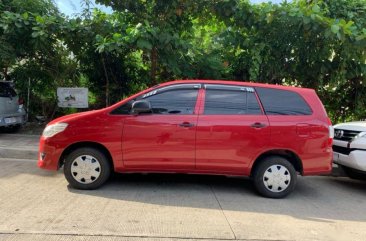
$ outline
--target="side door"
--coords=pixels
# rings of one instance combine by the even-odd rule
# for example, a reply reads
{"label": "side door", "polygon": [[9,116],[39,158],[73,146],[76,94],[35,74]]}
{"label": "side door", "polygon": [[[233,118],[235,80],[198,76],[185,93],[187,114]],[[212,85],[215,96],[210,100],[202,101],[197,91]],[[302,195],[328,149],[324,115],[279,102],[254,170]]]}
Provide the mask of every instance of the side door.
{"label": "side door", "polygon": [[122,146],[124,166],[130,169],[136,169],[149,171],[180,170],[190,170],[195,168],[195,138],[198,116],[195,110],[198,93],[200,88],[200,84],[180,84],[165,87],[152,91],[137,98],[146,100],[150,102],[152,109],[152,113],[126,116],[123,129]]}
{"label": "side door", "polygon": [[254,89],[255,88],[229,85],[219,85],[207,84],[205,87],[205,95],[202,108],[199,116],[197,130],[196,161],[196,170],[220,173],[245,174],[249,173],[248,166],[255,157],[269,144],[270,134],[269,122],[260,105]]}

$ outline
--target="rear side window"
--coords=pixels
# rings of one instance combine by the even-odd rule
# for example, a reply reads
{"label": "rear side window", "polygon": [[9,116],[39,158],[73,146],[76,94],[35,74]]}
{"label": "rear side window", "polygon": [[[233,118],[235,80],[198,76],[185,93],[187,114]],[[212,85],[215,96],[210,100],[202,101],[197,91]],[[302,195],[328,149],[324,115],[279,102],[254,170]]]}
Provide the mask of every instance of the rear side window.
{"label": "rear side window", "polygon": [[16,93],[12,87],[7,83],[1,83],[0,81],[0,97],[15,97],[16,95]]}
{"label": "rear side window", "polygon": [[267,88],[263,88],[257,87],[256,90],[259,97],[262,103],[264,109],[267,115],[311,115],[312,111],[308,104],[305,101],[298,93],[290,91]]}
{"label": "rear side window", "polygon": [[227,88],[223,89],[215,88],[206,88],[205,101],[204,114],[209,115],[258,115],[262,114],[260,107],[254,92],[243,90],[239,88]]}

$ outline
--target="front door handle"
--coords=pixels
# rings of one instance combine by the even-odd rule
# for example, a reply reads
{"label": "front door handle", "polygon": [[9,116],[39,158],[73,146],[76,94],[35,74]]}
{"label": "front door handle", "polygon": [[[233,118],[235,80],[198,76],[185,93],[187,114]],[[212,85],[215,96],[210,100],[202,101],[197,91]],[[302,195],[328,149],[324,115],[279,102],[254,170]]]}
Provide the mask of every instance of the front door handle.
{"label": "front door handle", "polygon": [[192,127],[195,125],[193,124],[188,122],[184,122],[178,125],[181,127]]}
{"label": "front door handle", "polygon": [[266,127],[266,124],[258,122],[254,123],[251,125],[251,127],[256,128],[262,128]]}

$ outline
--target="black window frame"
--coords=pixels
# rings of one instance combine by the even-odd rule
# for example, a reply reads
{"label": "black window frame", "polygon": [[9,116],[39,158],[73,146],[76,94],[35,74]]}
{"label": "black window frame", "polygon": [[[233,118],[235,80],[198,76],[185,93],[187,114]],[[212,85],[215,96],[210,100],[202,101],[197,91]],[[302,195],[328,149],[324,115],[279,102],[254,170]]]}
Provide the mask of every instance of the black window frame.
{"label": "black window frame", "polygon": [[[202,115],[210,116],[211,115],[226,115],[239,116],[264,115],[264,113],[261,104],[257,95],[254,87],[246,86],[242,86],[219,84],[205,84],[204,87],[205,91],[205,95],[204,104],[203,102],[204,109]],[[206,103],[208,90],[212,90],[233,91],[238,91],[246,93],[246,102],[245,113],[205,113],[206,109]],[[256,101],[258,108],[258,113],[248,113],[248,94],[252,94]]]}
{"label": "black window frame", "polygon": [[194,110],[198,100],[199,91],[202,87],[202,85],[198,83],[189,83],[185,84],[177,84],[165,86],[159,88],[159,87],[148,92],[140,95],[135,98],[130,100],[123,104],[117,107],[110,112],[111,115],[135,115],[131,113],[126,114],[120,113],[118,113],[118,109],[122,108],[124,106],[130,103],[132,106],[132,103],[138,100],[146,99],[146,98],[169,91],[173,90],[188,89],[197,90],[197,94],[194,107],[193,112],[192,114],[168,113],[151,113],[148,115],[195,115]]}

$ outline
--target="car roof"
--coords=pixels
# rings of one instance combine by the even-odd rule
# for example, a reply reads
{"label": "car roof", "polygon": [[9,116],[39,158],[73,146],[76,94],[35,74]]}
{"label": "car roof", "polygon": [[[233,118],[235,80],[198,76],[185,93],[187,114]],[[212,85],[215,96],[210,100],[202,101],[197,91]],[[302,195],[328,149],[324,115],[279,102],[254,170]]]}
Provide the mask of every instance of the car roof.
{"label": "car roof", "polygon": [[155,87],[160,87],[169,85],[178,84],[187,84],[191,83],[204,84],[214,84],[233,85],[251,87],[262,87],[278,89],[286,90],[299,91],[297,92],[306,91],[314,91],[313,89],[300,87],[287,86],[271,84],[263,83],[249,82],[241,81],[237,81],[217,80],[173,80],[175,81],[170,81],[159,84]]}

